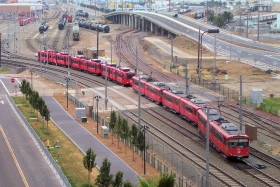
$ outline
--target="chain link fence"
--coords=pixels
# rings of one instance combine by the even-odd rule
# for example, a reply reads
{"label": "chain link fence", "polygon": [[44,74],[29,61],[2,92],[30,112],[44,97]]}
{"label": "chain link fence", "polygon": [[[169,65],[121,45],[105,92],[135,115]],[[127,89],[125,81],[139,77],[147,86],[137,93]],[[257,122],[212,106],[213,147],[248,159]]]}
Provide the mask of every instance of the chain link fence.
{"label": "chain link fence", "polygon": [[[203,174],[190,164],[188,159],[179,153],[173,148],[163,141],[147,131],[146,132],[146,144],[150,147],[146,152],[146,161],[161,173],[167,172],[168,174],[174,173],[176,177],[176,186],[182,187],[191,186],[203,186],[205,183],[205,177]],[[78,107],[86,107],[87,104],[94,102],[91,116],[93,120],[98,121],[99,125],[109,127],[109,116],[111,111],[114,110],[116,114],[128,120],[128,124],[130,127],[134,124],[138,123],[124,113],[125,110],[119,109],[110,102],[108,104],[107,110],[105,110],[104,99],[101,99],[98,104],[99,116],[97,116],[97,108],[96,101],[89,101],[85,98],[81,98],[77,99],[74,95],[69,92],[68,98]],[[143,158],[143,154],[139,150],[135,149],[134,151]],[[127,145],[131,150],[133,147],[129,141]],[[87,93],[90,92],[89,88],[83,89],[84,90],[88,90]],[[65,97],[67,94],[65,91]],[[211,184],[213,185],[213,181]],[[124,142],[124,140],[121,141]]]}

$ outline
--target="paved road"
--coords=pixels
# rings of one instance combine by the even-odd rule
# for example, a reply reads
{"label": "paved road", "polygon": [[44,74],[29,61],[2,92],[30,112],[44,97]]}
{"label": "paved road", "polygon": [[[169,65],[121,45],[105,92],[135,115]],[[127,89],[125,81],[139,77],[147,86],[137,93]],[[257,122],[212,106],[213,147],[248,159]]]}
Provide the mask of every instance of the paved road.
{"label": "paved road", "polygon": [[[231,50],[232,58],[240,58],[244,62],[251,64],[255,63],[255,66],[265,69],[269,69],[272,65],[280,70],[280,54],[277,52],[280,52],[280,47],[270,46],[266,44],[256,43],[250,40],[239,38],[235,36],[231,38],[230,34],[222,33],[217,35],[217,40],[216,45],[218,54],[229,57]],[[199,23],[195,22],[191,22],[180,18],[180,14],[178,20],[170,17],[155,13],[140,11],[130,12],[156,21],[160,21],[162,25],[174,29],[179,32],[196,41],[198,40],[198,29]],[[203,45],[210,49],[212,51],[214,51],[214,39],[213,34],[203,34]],[[252,46],[257,46],[258,48],[273,51],[271,52],[253,49],[243,47],[235,46],[230,47],[230,43],[224,41],[219,39],[220,37],[226,40],[230,40]],[[117,13],[123,13],[122,11]],[[206,30],[207,28],[202,27]]]}
{"label": "paved road", "polygon": [[[11,80],[2,78],[0,81],[0,124],[14,153],[15,157],[18,162],[18,164],[22,171],[22,175],[26,180],[26,184],[24,185],[23,180],[19,172],[15,167],[15,163],[11,155],[7,150],[7,146],[2,140],[4,135],[0,132],[0,172],[0,186],[27,186],[27,183],[30,187],[47,186],[45,187],[54,186],[61,186],[55,175],[47,163],[44,159],[26,130],[21,122],[9,104],[7,98],[6,99],[7,89],[10,93],[13,92],[13,86],[9,85]],[[3,82],[7,84],[6,89],[3,85]],[[4,165],[1,164],[3,161],[5,155]],[[1,180],[5,175],[5,180]],[[12,184],[10,185],[4,185],[6,184]],[[8,170],[5,168],[9,167]]]}
{"label": "paved road", "polygon": [[116,155],[103,144],[83,127],[78,123],[59,105],[53,97],[49,97],[45,96],[43,98],[51,112],[51,119],[84,153],[90,148],[94,149],[96,156],[96,162],[98,167],[100,168],[102,163],[103,159],[107,156],[111,163],[111,173],[116,174],[119,170],[123,171],[124,177],[123,175],[124,180],[129,180],[136,185],[138,182],[135,171],[133,170]]}

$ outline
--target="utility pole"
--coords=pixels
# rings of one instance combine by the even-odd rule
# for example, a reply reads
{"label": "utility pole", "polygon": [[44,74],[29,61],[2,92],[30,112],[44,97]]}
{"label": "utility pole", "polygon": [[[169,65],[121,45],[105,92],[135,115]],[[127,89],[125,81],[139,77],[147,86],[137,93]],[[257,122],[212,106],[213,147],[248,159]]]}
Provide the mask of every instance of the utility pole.
{"label": "utility pole", "polygon": [[40,59],[41,71],[41,77],[42,75],[42,55],[41,57],[42,53],[41,54],[42,50],[42,40],[40,43],[40,54],[37,55],[40,55]]}
{"label": "utility pole", "polygon": [[258,35],[257,33],[257,41],[259,41],[259,21],[260,17],[259,6],[258,8],[258,23],[257,27],[258,26],[257,31]]}
{"label": "utility pole", "polygon": [[171,34],[171,69],[173,70],[174,63],[173,62],[173,37]]}
{"label": "utility pole", "polygon": [[242,114],[243,116],[242,112],[243,108],[242,107],[242,102],[243,104],[242,99],[243,99],[242,96],[242,75],[240,75],[240,130],[242,133],[242,119],[243,121],[242,117],[243,118]]}
{"label": "utility pole", "polygon": [[186,94],[188,97],[189,93],[189,89],[188,76],[188,72],[187,59],[186,61]]}
{"label": "utility pole", "polygon": [[216,84],[215,75],[215,73],[216,69],[215,71],[216,65],[216,35],[215,33],[214,46],[214,55],[213,70],[213,77],[212,84]]}
{"label": "utility pole", "polygon": [[47,65],[48,63],[48,57],[49,59],[48,54],[48,32],[46,32],[47,36],[46,40],[47,44]]}
{"label": "utility pole", "polygon": [[207,139],[206,144],[206,187],[209,187],[210,185],[209,170],[209,112],[210,110],[208,106],[207,108],[207,126],[206,135],[207,133],[206,141]]}
{"label": "utility pole", "polygon": [[200,26],[199,28],[198,41],[198,56],[197,69],[197,74],[199,74],[200,65],[199,67],[200,59]]}
{"label": "utility pole", "polygon": [[246,38],[248,38],[248,25],[249,13],[247,11],[247,23],[246,34]]}
{"label": "utility pole", "polygon": [[171,6],[170,8],[171,4],[171,1],[169,0],[169,12],[171,12]]}
{"label": "utility pole", "polygon": [[20,27],[18,27],[18,54],[20,54]]}
{"label": "utility pole", "polygon": [[138,48],[136,45],[136,67],[137,73],[136,71],[136,76],[138,76],[138,88],[139,86],[138,95],[138,129],[140,129],[141,125],[141,80],[139,72],[138,59]]}
{"label": "utility pole", "polygon": [[2,43],[1,36],[2,33],[0,33],[0,70],[1,68],[1,56],[2,58],[1,54],[2,56],[1,52],[2,48],[1,50]]}
{"label": "utility pole", "polygon": [[99,25],[98,23],[97,30],[97,53],[96,58],[98,59],[99,45]]}
{"label": "utility pole", "polygon": [[107,59],[105,62],[105,110],[107,110],[108,97],[107,96],[107,70],[108,72],[107,67]]}

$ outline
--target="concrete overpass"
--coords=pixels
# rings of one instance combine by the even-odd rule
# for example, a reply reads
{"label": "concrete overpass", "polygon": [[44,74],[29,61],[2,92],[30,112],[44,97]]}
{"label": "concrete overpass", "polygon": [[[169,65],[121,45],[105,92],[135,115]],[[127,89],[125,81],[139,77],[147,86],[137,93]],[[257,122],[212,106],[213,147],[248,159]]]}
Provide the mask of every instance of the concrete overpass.
{"label": "concrete overpass", "polygon": [[104,17],[108,20],[112,21],[114,23],[118,24],[127,25],[135,29],[142,31],[149,32],[153,33],[157,35],[168,36],[169,39],[171,35],[172,36],[175,37],[182,34],[182,33],[178,31],[178,30],[168,26],[164,23],[157,19],[151,18],[150,16],[146,15],[141,11],[130,12],[126,11],[117,11],[119,12],[114,12],[104,15]]}

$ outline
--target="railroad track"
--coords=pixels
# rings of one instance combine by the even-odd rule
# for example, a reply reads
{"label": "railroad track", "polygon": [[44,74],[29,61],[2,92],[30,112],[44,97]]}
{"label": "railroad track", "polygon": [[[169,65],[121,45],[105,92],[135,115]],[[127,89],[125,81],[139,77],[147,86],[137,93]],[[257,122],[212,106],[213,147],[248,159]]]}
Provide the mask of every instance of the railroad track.
{"label": "railroad track", "polygon": [[[248,119],[243,119],[243,122],[252,124],[250,121],[254,122],[253,125],[257,126],[259,128],[258,133],[259,133],[271,138],[272,139],[278,141],[280,141],[280,137],[278,133],[276,132],[280,130],[280,128],[267,121],[265,121],[259,116],[255,116],[255,114],[247,111],[243,110],[243,116],[247,118]],[[239,108],[238,108],[235,106],[223,105],[224,108],[227,108],[231,111],[229,112],[225,111],[221,111],[228,116],[227,117],[236,122],[237,123],[239,123]]]}
{"label": "railroad track", "polygon": [[252,147],[250,147],[250,155],[252,155],[265,162],[268,163],[273,166],[279,169],[280,169],[280,160],[269,155]]}
{"label": "railroad track", "polygon": [[[117,34],[116,40],[114,43],[118,56],[128,64],[135,68],[136,66],[136,52],[133,46],[132,41],[134,37],[135,36],[131,36],[131,32],[135,33],[132,31],[134,30],[128,30],[124,32],[123,32],[118,35]],[[161,69],[150,64],[142,58],[141,59],[142,54],[138,54],[139,58],[138,57],[139,63],[139,69],[146,74],[149,75],[153,74],[153,79],[160,81],[170,82],[171,81],[176,83],[176,85],[172,85],[173,87],[176,86],[176,89],[185,90],[185,86],[184,79],[174,74],[166,73],[161,70]],[[217,101],[218,99],[217,97],[204,91],[202,89],[191,86],[190,85],[190,90],[191,92],[209,99],[213,101]],[[126,39],[122,39],[126,34],[130,34]]]}
{"label": "railroad track", "polygon": [[[159,139],[163,142],[171,147],[177,152],[200,169],[205,170],[206,164],[205,159],[187,147],[156,127],[152,124],[145,120],[145,119],[141,118],[141,124],[145,124],[148,125],[149,129],[147,131],[151,134]],[[220,168],[211,163],[210,164],[210,174],[215,178],[221,183],[226,186],[247,186],[231,176],[231,175],[224,171]],[[123,111],[123,113],[126,117],[130,119],[136,123],[138,122],[138,115],[133,112],[129,110],[127,110]],[[194,134],[190,135],[196,137],[198,137]],[[171,141],[172,143],[169,142]]]}
{"label": "railroad track", "polygon": [[280,181],[269,175],[265,173],[259,169],[258,169],[249,163],[245,161],[242,161],[246,163],[249,167],[243,169],[243,171],[244,171],[252,176],[263,183],[264,184],[268,186],[274,187],[279,186],[280,186]]}

